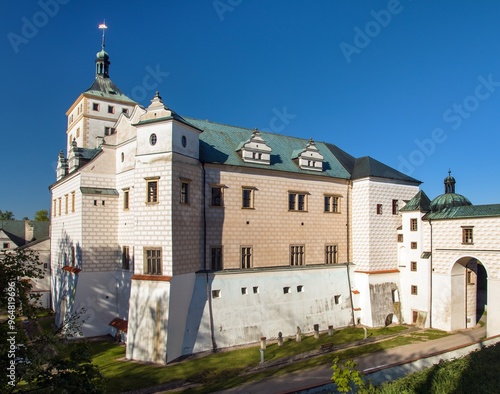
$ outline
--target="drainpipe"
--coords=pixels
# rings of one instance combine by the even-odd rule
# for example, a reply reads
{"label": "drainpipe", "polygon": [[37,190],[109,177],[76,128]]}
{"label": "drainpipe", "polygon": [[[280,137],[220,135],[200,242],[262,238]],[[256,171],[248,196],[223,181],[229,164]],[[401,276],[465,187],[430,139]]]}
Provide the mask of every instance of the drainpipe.
{"label": "drainpipe", "polygon": [[354,308],[352,291],[350,275],[350,224],[349,217],[350,211],[349,207],[350,201],[349,195],[351,183],[350,179],[347,182],[346,205],[347,206],[346,211],[347,218],[346,223],[346,232],[347,250],[346,248],[347,256],[347,261],[346,266],[348,282],[349,291],[349,295],[351,307],[352,325],[355,326]]}
{"label": "drainpipe", "polygon": [[433,234],[432,221],[433,220],[429,219],[430,231],[430,247],[431,251],[430,260],[430,279],[429,300],[429,320],[430,328],[432,328],[432,305],[433,287],[432,282],[433,284]]}
{"label": "drainpipe", "polygon": [[203,260],[203,269],[205,273],[206,285],[206,294],[208,302],[209,312],[210,330],[211,334],[212,348],[213,352],[217,352],[217,344],[215,339],[214,330],[214,324],[212,302],[211,287],[207,267],[207,229],[206,206],[206,173],[203,161],[201,162],[202,170],[202,195],[203,217],[203,254],[202,252]]}

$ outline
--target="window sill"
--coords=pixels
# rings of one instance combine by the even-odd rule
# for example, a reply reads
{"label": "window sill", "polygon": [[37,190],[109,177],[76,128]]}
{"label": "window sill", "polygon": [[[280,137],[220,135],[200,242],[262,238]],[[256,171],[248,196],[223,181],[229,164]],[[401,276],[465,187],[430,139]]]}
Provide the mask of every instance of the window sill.
{"label": "window sill", "polygon": [[135,274],[130,278],[133,280],[140,280],[159,281],[164,281],[168,282],[170,281],[172,277],[170,276],[159,275],[147,274]]}

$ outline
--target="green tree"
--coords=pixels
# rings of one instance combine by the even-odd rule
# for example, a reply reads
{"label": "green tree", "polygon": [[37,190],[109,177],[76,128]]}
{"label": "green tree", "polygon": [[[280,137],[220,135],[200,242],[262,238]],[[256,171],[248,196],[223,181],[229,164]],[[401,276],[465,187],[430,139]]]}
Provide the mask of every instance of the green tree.
{"label": "green tree", "polygon": [[8,210],[4,212],[1,209],[0,211],[0,220],[15,220],[13,212],[9,211]]}
{"label": "green tree", "polygon": [[49,221],[48,210],[40,210],[36,212],[34,217],[34,221]]}
{"label": "green tree", "polygon": [[354,393],[369,394],[374,393],[377,391],[372,384],[365,382],[363,374],[357,370],[357,363],[353,360],[347,360],[341,363],[338,356],[336,356],[333,361],[332,368],[333,372],[331,380],[335,383],[337,391],[340,393]]}
{"label": "green tree", "polygon": [[7,338],[0,342],[0,370],[14,372],[9,376],[9,372],[0,374],[0,392],[9,393],[17,391],[19,382],[24,381],[23,390],[39,392],[82,393],[104,393],[104,379],[95,365],[91,361],[88,344],[83,342],[67,342],[68,338],[81,336],[81,325],[85,322],[80,318],[86,314],[83,309],[74,314],[56,331],[43,329],[37,317],[37,309],[33,303],[32,285],[30,279],[43,278],[43,273],[37,252],[27,249],[16,249],[0,253],[0,309],[3,313],[7,312],[7,320],[0,323],[0,338]]}

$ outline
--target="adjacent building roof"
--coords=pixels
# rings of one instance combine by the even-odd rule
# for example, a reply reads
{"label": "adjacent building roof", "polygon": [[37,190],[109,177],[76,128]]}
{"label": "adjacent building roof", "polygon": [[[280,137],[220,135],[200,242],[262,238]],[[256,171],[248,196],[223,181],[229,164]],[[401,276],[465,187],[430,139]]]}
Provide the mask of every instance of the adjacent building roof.
{"label": "adjacent building roof", "polygon": [[[5,221],[0,221],[0,228],[17,246],[21,246],[33,241],[43,239],[49,235],[49,222],[26,221],[24,220],[7,220]],[[29,231],[29,233],[27,230],[32,228],[33,232]]]}
{"label": "adjacent building roof", "polygon": [[455,219],[475,218],[494,217],[500,217],[500,204],[489,204],[487,205],[467,205],[463,206],[449,207],[437,212],[429,212],[422,218],[425,220],[432,220]]}
{"label": "adjacent building roof", "polygon": [[426,195],[424,191],[420,190],[404,207],[399,210],[402,212],[409,211],[413,211],[428,212],[430,209],[430,200],[428,196]]}

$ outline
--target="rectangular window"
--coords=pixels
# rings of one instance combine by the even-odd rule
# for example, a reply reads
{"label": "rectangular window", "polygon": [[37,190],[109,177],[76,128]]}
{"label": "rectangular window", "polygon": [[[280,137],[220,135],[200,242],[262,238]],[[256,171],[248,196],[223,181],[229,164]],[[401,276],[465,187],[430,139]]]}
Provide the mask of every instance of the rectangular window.
{"label": "rectangular window", "polygon": [[411,242],[411,249],[417,249],[417,242]]}
{"label": "rectangular window", "polygon": [[467,269],[466,273],[467,283],[469,285],[473,285],[475,284],[474,280],[475,276],[475,272],[471,270]]}
{"label": "rectangular window", "polygon": [[71,246],[71,266],[75,267],[76,263],[76,250],[74,246]]}
{"label": "rectangular window", "polygon": [[378,215],[382,215],[382,204],[377,204],[376,211],[376,212]]}
{"label": "rectangular window", "polygon": [[293,266],[300,266],[305,265],[305,246],[303,245],[291,245],[290,248],[290,265]]}
{"label": "rectangular window", "polygon": [[213,186],[211,189],[211,206],[218,207],[224,206],[223,205],[223,190],[221,186]]}
{"label": "rectangular window", "polygon": [[129,209],[129,205],[130,191],[128,190],[124,190],[123,193],[123,208],[124,210],[128,210]]}
{"label": "rectangular window", "polygon": [[144,257],[145,264],[144,269],[145,274],[158,275],[162,275],[162,269],[161,248],[145,248]]}
{"label": "rectangular window", "polygon": [[127,270],[131,269],[130,268],[130,259],[129,246],[123,246],[122,249],[122,269]]}
{"label": "rectangular window", "polygon": [[325,248],[325,264],[334,264],[338,263],[338,245],[326,245]]}
{"label": "rectangular window", "polygon": [[417,231],[418,229],[418,223],[417,219],[410,219],[410,230],[413,231]]}
{"label": "rectangular window", "polygon": [[341,299],[341,295],[334,295],[334,301],[335,305],[341,304],[340,303]]}
{"label": "rectangular window", "polygon": [[3,249],[8,249],[9,247],[9,243],[8,242],[4,242],[3,245]]}
{"label": "rectangular window", "polygon": [[392,202],[392,213],[393,215],[397,215],[399,211],[398,205],[398,201],[397,199],[393,199]]}
{"label": "rectangular window", "polygon": [[416,285],[412,285],[411,288],[411,295],[418,295],[418,287]]}
{"label": "rectangular window", "polygon": [[73,192],[75,191],[71,192],[71,212],[75,212],[75,192]]}
{"label": "rectangular window", "polygon": [[252,260],[252,247],[250,246],[242,246],[241,249],[241,268],[243,269],[247,269],[252,268],[253,263]]}
{"label": "rectangular window", "polygon": [[337,196],[325,195],[324,198],[324,212],[329,212],[338,213],[339,211],[339,197]]}
{"label": "rectangular window", "polygon": [[462,243],[465,244],[473,244],[473,229],[471,228],[463,228],[462,231]]}
{"label": "rectangular window", "polygon": [[221,296],[221,292],[218,288],[217,290],[212,290],[212,298],[220,298]]}
{"label": "rectangular window", "polygon": [[417,262],[415,261],[411,261],[411,271],[417,271]]}
{"label": "rectangular window", "polygon": [[114,107],[109,105],[108,106],[108,113],[113,114],[114,112]]}
{"label": "rectangular window", "polygon": [[403,234],[398,234],[397,237],[397,241],[399,242],[403,242],[404,239]]}
{"label": "rectangular window", "polygon": [[99,111],[99,104],[97,103],[93,103],[92,106],[93,111]]}
{"label": "rectangular window", "polygon": [[183,181],[181,182],[180,199],[180,203],[183,204],[189,204],[189,182]]}
{"label": "rectangular window", "polygon": [[222,248],[223,247],[220,246],[216,247],[212,247],[211,250],[211,270],[216,271],[221,270],[223,269],[222,258]]}
{"label": "rectangular window", "polygon": [[243,187],[242,190],[242,208],[245,208],[250,209],[254,208],[254,188],[247,188]]}
{"label": "rectangular window", "polygon": [[69,197],[66,193],[65,198],[65,214],[68,214],[69,210]]}
{"label": "rectangular window", "polygon": [[105,136],[107,136],[111,135],[115,133],[116,129],[111,127],[106,127],[105,126],[104,131]]}
{"label": "rectangular window", "polygon": [[62,203],[61,199],[62,201],[61,197],[59,198],[58,199],[58,215],[61,216],[61,209]]}
{"label": "rectangular window", "polygon": [[147,180],[147,197],[146,202],[151,204],[153,203],[157,203],[158,201],[158,180]]}
{"label": "rectangular window", "polygon": [[57,201],[55,198],[53,201],[53,216],[56,217],[57,215]]}
{"label": "rectangular window", "polygon": [[291,211],[307,211],[307,195],[306,193],[294,192],[289,192],[288,205],[288,209]]}

